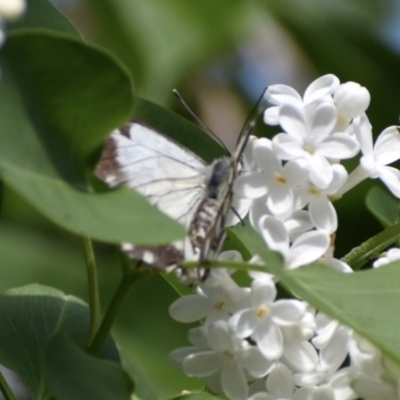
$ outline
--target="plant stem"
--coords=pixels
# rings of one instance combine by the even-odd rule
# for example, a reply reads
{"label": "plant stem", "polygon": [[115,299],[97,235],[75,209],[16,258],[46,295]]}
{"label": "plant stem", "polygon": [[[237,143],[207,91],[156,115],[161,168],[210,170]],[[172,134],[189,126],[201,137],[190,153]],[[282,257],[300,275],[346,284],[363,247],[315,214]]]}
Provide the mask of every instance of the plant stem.
{"label": "plant stem", "polygon": [[97,355],[100,351],[110,332],[112,325],[114,322],[120,308],[127,296],[130,290],[133,285],[138,279],[138,275],[134,273],[130,272],[125,274],[122,279],[107,310],[103,320],[92,342],[88,347],[88,351],[90,354]]}
{"label": "plant stem", "polygon": [[400,239],[400,222],[396,222],[396,223],[388,228],[369,239],[368,240],[352,250],[341,260],[351,266],[354,270],[358,270],[367,262],[372,259],[377,257],[383,250]]}
{"label": "plant stem", "polygon": [[1,211],[3,203],[4,193],[4,183],[0,178],[0,211]]}
{"label": "plant stem", "polygon": [[9,385],[1,371],[0,372],[0,389],[5,399],[6,400],[18,400],[16,396],[11,389]]}
{"label": "plant stem", "polygon": [[90,319],[90,329],[89,336],[87,342],[87,346],[90,346],[100,326],[101,317],[100,304],[98,281],[97,272],[96,262],[91,239],[87,237],[83,237],[84,243],[84,247],[87,270],[88,282],[89,297]]}

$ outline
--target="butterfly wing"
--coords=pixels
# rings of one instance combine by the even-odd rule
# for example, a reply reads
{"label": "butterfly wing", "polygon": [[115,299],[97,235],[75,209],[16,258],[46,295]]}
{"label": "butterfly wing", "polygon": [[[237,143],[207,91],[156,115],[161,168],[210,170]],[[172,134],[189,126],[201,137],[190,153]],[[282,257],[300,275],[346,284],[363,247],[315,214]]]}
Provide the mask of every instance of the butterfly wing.
{"label": "butterfly wing", "polygon": [[[170,217],[178,221],[187,228],[203,197],[206,184],[206,174],[207,166],[201,158],[169,138],[142,123],[132,122],[119,129],[115,130],[107,140],[100,160],[95,170],[95,175],[101,179],[110,187],[125,185],[136,190],[146,197],[150,202]],[[149,264],[157,266],[161,268],[184,259],[193,257],[193,252],[187,239],[170,245],[153,247],[147,247],[124,244],[125,250],[132,258],[141,258],[144,253]]]}

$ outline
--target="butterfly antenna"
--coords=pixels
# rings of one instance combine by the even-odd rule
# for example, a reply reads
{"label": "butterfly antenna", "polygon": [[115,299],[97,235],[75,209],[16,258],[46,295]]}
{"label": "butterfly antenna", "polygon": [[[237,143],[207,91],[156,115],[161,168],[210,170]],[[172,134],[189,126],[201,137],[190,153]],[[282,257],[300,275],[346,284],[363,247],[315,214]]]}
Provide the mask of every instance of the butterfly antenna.
{"label": "butterfly antenna", "polygon": [[[253,108],[251,110],[243,125],[243,127],[240,132],[236,147],[239,148],[239,153],[242,153],[246,145],[248,137],[251,135],[255,128],[256,120],[261,114],[264,109],[261,105],[264,98],[265,93],[268,89],[268,85],[262,92]],[[245,138],[242,137],[245,136]]]}
{"label": "butterfly antenna", "polygon": [[219,137],[197,116],[191,109],[178,91],[177,89],[173,89],[172,91],[175,96],[181,103],[184,107],[199,125],[212,137],[229,153],[229,151],[225,145]]}
{"label": "butterfly antenna", "polygon": [[245,226],[245,222],[244,221],[241,217],[237,210],[233,207],[231,207],[232,212],[237,216],[242,226]]}

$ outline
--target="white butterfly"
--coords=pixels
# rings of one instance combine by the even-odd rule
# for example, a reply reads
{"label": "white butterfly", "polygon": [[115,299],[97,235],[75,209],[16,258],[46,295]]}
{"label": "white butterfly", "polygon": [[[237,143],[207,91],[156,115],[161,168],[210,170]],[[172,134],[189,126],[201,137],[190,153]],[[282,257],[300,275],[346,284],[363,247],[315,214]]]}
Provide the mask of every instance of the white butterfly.
{"label": "white butterfly", "polygon": [[140,122],[132,122],[119,129],[115,130],[107,140],[100,160],[94,173],[110,187],[125,185],[138,191],[160,210],[186,227],[188,234],[187,239],[163,246],[138,246],[128,243],[122,243],[122,249],[132,258],[141,259],[147,264],[160,268],[179,265],[185,259],[213,260],[217,257],[222,247],[225,237],[225,225],[227,216],[232,206],[234,181],[241,171],[240,158],[245,148],[249,135],[254,128],[254,123],[250,123],[247,131],[242,133],[235,151],[231,156],[216,159],[212,164],[208,165],[199,157],[170,138]]}

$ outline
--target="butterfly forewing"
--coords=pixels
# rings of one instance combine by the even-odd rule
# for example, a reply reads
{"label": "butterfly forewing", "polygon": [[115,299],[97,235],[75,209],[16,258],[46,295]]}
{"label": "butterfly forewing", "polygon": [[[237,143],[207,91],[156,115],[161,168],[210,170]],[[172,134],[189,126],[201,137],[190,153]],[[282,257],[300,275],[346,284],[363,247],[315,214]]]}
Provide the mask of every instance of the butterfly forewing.
{"label": "butterfly forewing", "polygon": [[107,140],[102,156],[95,170],[96,175],[111,187],[125,185],[138,191],[148,198],[150,202],[172,218],[177,220],[187,227],[190,222],[192,215],[202,198],[206,182],[205,174],[206,164],[196,155],[163,135],[140,123],[133,122],[121,129],[115,130]]}

